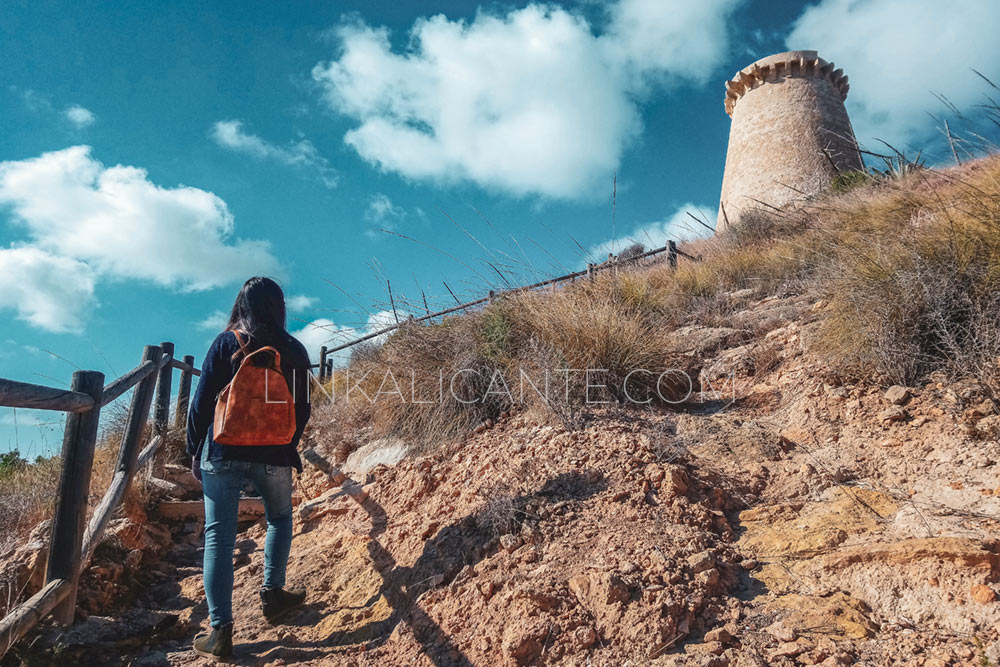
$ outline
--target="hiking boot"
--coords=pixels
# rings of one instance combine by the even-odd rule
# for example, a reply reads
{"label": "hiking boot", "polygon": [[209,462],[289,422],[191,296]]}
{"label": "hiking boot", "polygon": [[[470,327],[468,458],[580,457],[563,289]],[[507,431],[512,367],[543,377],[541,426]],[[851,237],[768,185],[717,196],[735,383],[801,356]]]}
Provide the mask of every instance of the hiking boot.
{"label": "hiking boot", "polygon": [[231,657],[233,653],[232,633],[233,625],[231,623],[217,627],[213,627],[211,633],[202,633],[196,636],[193,643],[193,649],[196,654],[218,660]]}
{"label": "hiking boot", "polygon": [[275,622],[289,612],[303,604],[307,592],[301,588],[286,590],[282,588],[261,589],[260,593],[263,614],[268,621]]}

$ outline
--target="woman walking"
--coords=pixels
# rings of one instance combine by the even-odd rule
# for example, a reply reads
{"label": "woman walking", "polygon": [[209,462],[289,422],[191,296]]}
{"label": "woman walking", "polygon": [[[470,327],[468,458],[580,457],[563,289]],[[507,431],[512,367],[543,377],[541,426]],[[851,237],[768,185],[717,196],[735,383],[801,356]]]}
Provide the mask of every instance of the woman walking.
{"label": "woman walking", "polygon": [[192,458],[192,473],[202,482],[205,510],[204,584],[212,632],[198,635],[193,642],[196,654],[220,659],[232,655],[233,551],[236,537],[239,498],[247,480],[252,483],[264,501],[266,525],[264,584],[260,592],[263,615],[272,623],[304,602],[305,590],[285,588],[285,575],[292,539],[292,468],[303,471],[296,445],[310,416],[309,387],[310,362],[305,348],[287,332],[284,295],[278,284],[269,278],[253,277],[245,283],[237,296],[226,329],[212,343],[201,369],[202,373],[188,414],[187,431],[187,452]]}

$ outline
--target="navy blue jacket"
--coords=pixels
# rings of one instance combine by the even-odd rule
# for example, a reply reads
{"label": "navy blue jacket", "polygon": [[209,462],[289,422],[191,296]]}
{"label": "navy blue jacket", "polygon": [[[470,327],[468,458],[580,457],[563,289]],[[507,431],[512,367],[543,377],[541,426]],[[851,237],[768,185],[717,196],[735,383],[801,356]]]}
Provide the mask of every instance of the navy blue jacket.
{"label": "navy blue jacket", "polygon": [[217,396],[233,378],[243,356],[232,357],[240,348],[235,336],[230,330],[218,335],[210,348],[201,367],[201,375],[188,413],[187,430],[187,453],[197,461],[201,456],[203,445],[207,437],[209,449],[207,460],[239,460],[281,466],[292,466],[301,472],[302,466],[297,450],[297,445],[311,413],[309,378],[311,371],[308,355],[301,342],[284,332],[278,340],[246,340],[248,352],[267,345],[275,347],[280,354],[280,364],[288,386],[294,397],[297,428],[291,442],[272,445],[241,446],[221,445],[215,442],[211,433]]}

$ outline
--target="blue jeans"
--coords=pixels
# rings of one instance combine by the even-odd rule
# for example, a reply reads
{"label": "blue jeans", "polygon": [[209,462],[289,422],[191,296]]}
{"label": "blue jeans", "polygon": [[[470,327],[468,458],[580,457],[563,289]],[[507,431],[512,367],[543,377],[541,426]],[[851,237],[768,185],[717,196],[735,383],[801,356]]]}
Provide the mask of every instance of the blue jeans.
{"label": "blue jeans", "polygon": [[292,476],[291,467],[231,460],[218,460],[208,461],[203,458],[201,464],[205,511],[204,583],[211,625],[217,627],[233,622],[232,597],[234,577],[233,562],[240,494],[246,480],[251,481],[263,500],[267,525],[265,548],[264,588],[276,588],[285,586],[286,568],[292,540]]}

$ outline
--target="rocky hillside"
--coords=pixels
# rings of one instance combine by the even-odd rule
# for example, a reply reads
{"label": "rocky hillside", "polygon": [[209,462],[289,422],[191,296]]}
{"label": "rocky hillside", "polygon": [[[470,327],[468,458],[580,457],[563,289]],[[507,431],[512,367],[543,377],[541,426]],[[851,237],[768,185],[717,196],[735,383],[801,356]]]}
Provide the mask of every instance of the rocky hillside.
{"label": "rocky hillside", "polygon": [[[473,429],[421,446],[380,426],[399,418],[330,407],[319,409],[302,446],[314,452],[298,485],[299,496],[289,579],[310,589],[307,606],[284,626],[270,627],[260,617],[256,595],[263,567],[263,522],[249,507],[235,558],[237,663],[249,665],[735,665],[987,665],[1000,663],[1000,420],[993,372],[986,363],[959,372],[947,357],[928,356],[895,376],[897,359],[882,351],[867,362],[836,333],[849,313],[821,270],[807,277],[797,268],[779,281],[719,282],[698,315],[673,324],[656,343],[665,359],[686,359],[697,372],[698,390],[683,406],[605,404],[552,412],[533,406],[501,405]],[[206,615],[200,572],[200,522],[166,501],[123,517],[87,577],[81,603],[93,614],[65,632],[49,628],[16,652],[28,664],[206,665],[187,648]],[[850,334],[868,341],[869,349],[891,350],[860,309]],[[984,204],[1000,222],[996,163],[972,168],[995,176]],[[770,251],[818,231],[746,240]],[[652,287],[663,284],[654,267],[614,278]],[[999,266],[988,245],[966,248],[966,268],[978,262]],[[870,210],[901,194],[891,188],[856,195]],[[908,186],[907,196],[956,179],[947,172]],[[30,545],[14,557],[30,577],[33,550]],[[969,340],[979,344],[988,329],[976,328]]]}

